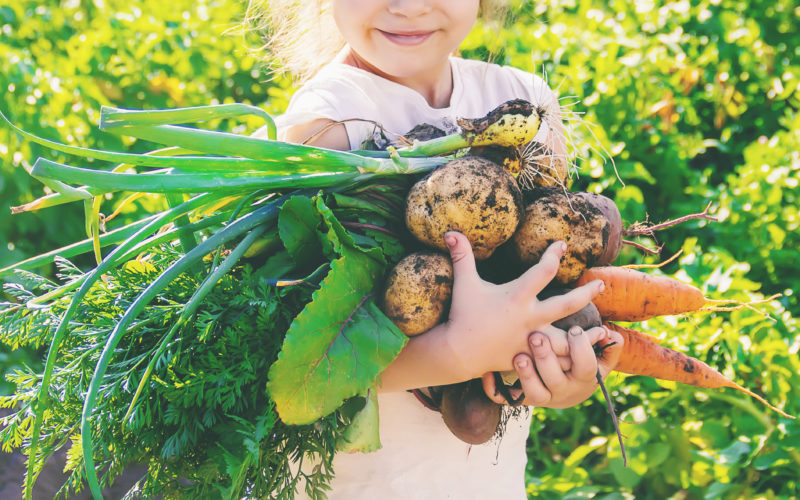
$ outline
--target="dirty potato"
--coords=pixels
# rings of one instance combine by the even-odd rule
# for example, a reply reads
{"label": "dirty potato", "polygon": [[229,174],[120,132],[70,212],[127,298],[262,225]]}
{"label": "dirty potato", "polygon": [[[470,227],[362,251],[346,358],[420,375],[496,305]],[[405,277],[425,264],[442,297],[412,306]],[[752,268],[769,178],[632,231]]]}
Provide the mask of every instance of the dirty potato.
{"label": "dirty potato", "polygon": [[528,266],[536,264],[547,247],[556,241],[566,241],[567,251],[563,257],[556,278],[559,283],[568,284],[577,280],[585,269],[594,265],[604,253],[610,239],[612,226],[602,212],[584,198],[558,188],[539,188],[532,191],[519,227],[512,240],[518,256]]}
{"label": "dirty potato", "polygon": [[450,257],[436,252],[415,252],[403,258],[389,273],[385,287],[383,301],[385,314],[409,337],[426,332],[443,320],[448,310],[452,293],[453,271]]}
{"label": "dirty potato", "polygon": [[424,244],[447,251],[444,234],[452,230],[461,232],[470,240],[476,259],[487,259],[497,247],[512,237],[518,225],[522,211],[521,194],[513,176],[491,161],[473,156],[464,156],[439,167],[417,183],[410,189],[406,202],[406,224],[411,233]]}

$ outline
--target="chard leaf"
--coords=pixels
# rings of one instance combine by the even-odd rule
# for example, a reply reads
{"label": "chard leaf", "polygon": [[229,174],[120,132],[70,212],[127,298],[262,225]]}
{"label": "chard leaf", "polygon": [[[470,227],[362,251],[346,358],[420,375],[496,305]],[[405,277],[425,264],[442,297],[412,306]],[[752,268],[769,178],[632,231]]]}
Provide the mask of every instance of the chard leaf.
{"label": "chard leaf", "polygon": [[321,221],[319,213],[310,198],[303,196],[294,196],[285,202],[280,211],[278,221],[279,235],[286,249],[300,268],[308,263],[318,262],[322,255],[322,250],[318,238],[318,231]]}
{"label": "chard leaf", "polygon": [[[338,255],[342,255],[345,247],[354,248],[364,250],[356,245],[353,238],[342,225],[335,216],[332,210],[326,205],[320,196],[316,196],[316,207],[319,213],[324,219],[327,226],[327,230],[324,234],[329,243],[330,249]],[[373,253],[383,264],[383,260],[379,253]]]}
{"label": "chard leaf", "polygon": [[366,236],[373,238],[381,248],[385,256],[392,262],[399,262],[407,253],[406,249],[396,237],[388,235],[384,233],[370,229],[365,229]]}
{"label": "chard leaf", "polygon": [[[309,424],[337,409],[347,399],[363,393],[375,385],[377,376],[398,354],[408,339],[380,310],[371,298],[373,285],[383,272],[384,264],[369,254],[341,244],[342,237],[334,244],[341,249],[342,256],[331,263],[331,269],[319,290],[314,292],[312,300],[294,320],[286,334],[281,352],[276,362],[271,366],[267,386],[282,420],[288,424]],[[330,231],[341,237],[333,226]]]}
{"label": "chard leaf", "polygon": [[379,420],[377,394],[377,389],[373,388],[367,391],[366,398],[356,398],[366,403],[351,417],[350,422],[343,434],[337,442],[337,450],[349,453],[359,452],[366,453],[376,451],[382,447],[379,437]]}

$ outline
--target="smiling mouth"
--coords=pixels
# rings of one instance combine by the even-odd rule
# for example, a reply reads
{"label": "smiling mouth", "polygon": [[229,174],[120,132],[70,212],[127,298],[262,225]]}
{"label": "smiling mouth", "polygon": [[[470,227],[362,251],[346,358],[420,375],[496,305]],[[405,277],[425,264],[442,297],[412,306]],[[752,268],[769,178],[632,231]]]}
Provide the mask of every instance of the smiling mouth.
{"label": "smiling mouth", "polygon": [[378,30],[382,35],[395,44],[407,46],[419,45],[428,39],[433,33],[432,31],[405,33],[398,33]]}

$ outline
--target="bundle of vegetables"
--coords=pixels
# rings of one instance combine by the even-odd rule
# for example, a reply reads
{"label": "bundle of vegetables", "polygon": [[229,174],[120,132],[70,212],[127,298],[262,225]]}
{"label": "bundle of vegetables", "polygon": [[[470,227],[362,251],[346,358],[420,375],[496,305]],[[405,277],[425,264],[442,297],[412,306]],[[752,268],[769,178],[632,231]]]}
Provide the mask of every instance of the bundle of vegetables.
{"label": "bundle of vegetables", "polygon": [[[18,300],[0,306],[0,340],[13,345],[48,346],[43,374],[30,371],[13,375],[19,391],[0,402],[16,411],[4,419],[0,439],[6,447],[23,447],[29,454],[26,496],[48,456],[70,441],[68,490],[78,489],[85,479],[94,496],[129,463],[142,463],[149,469],[137,488],[146,496],[291,497],[299,483],[316,496],[332,476],[331,459],[337,451],[369,451],[378,448],[376,378],[401,350],[408,335],[422,334],[446,317],[452,285],[452,269],[444,248],[444,233],[455,229],[468,236],[484,275],[500,280],[512,279],[535,262],[550,243],[564,239],[570,248],[555,279],[565,288],[579,284],[600,266],[612,266],[627,234],[642,234],[639,228],[624,229],[613,201],[599,195],[569,192],[567,162],[532,140],[546,114],[529,103],[512,100],[481,119],[459,121],[461,132],[376,151],[338,152],[276,141],[269,116],[254,108],[238,105],[155,111],[104,110],[100,128],[170,146],[144,155],[85,150],[18,133],[56,150],[121,164],[111,171],[74,168],[39,158],[30,173],[56,192],[16,210],[34,210],[80,200],[86,205],[88,240],[11,266],[0,273],[16,272],[18,283],[6,287]],[[465,442],[483,443],[502,427],[502,410],[484,395],[499,390],[512,405],[513,373],[498,374],[416,395],[441,412],[448,427]],[[110,193],[163,193],[170,208],[101,236],[100,200]],[[267,120],[270,140],[175,126],[183,123],[238,116],[253,112]],[[678,355],[657,346],[645,352],[645,336],[625,333],[626,343],[618,370],[669,379],[675,375],[643,371],[629,360]],[[599,305],[553,325],[556,331],[643,319],[615,319]],[[56,260],[62,281],[57,284],[29,272],[33,267]],[[65,259],[94,249],[98,266],[84,273]],[[660,291],[651,286],[640,306],[628,299],[609,299],[638,310],[648,309]],[[695,361],[682,361],[683,373],[699,369]],[[658,310],[647,314],[677,314],[694,309]],[[619,286],[607,281],[605,298]],[[102,247],[116,246],[103,258]]]}
{"label": "bundle of vegetables", "polygon": [[[146,497],[291,497],[301,482],[313,497],[323,491],[332,474],[331,461],[335,451],[372,450],[379,446],[375,386],[378,374],[398,353],[407,339],[378,308],[374,293],[388,266],[406,253],[407,238],[402,219],[402,204],[410,183],[468,146],[488,145],[500,128],[526,143],[538,129],[538,113],[500,113],[491,120],[500,126],[464,127],[463,132],[384,151],[339,152],[277,141],[272,119],[258,108],[235,104],[152,111],[102,109],[101,129],[168,146],[143,155],[92,150],[52,142],[20,130],[0,114],[5,123],[27,139],[68,154],[118,164],[110,170],[79,168],[39,158],[29,172],[54,192],[12,211],[33,211],[81,200],[86,208],[87,239],[1,269],[0,274],[15,276],[4,288],[15,300],[0,304],[0,340],[10,345],[48,348],[42,372],[30,369],[9,376],[18,391],[0,402],[14,411],[0,422],[0,439],[5,449],[21,447],[29,456],[24,495],[28,498],[45,461],[57,450],[69,445],[67,467],[71,474],[62,492],[68,494],[87,484],[95,498],[131,462],[148,467],[135,491]],[[268,139],[205,130],[180,124],[238,117],[252,113],[265,119]],[[104,233],[101,228],[143,194],[163,196],[167,209]],[[93,251],[98,264],[85,272],[66,259]],[[99,213],[103,199],[130,192],[107,218]],[[59,271],[57,282],[34,274],[31,270],[54,261]]]}
{"label": "bundle of vegetables", "polygon": [[[624,341],[616,371],[636,375],[644,375],[709,388],[731,387],[753,397],[785,417],[794,418],[697,359],[659,345],[656,338],[614,322],[636,322],[663,315],[683,314],[703,310],[723,310],[752,307],[752,303],[721,306],[722,301],[706,299],[701,291],[676,279],[612,265],[629,235],[646,235],[689,219],[714,219],[705,211],[656,226],[633,225],[624,229],[619,210],[611,199],[599,194],[569,191],[567,179],[551,169],[549,176],[519,176],[516,183],[502,158],[493,162],[477,156],[465,156],[436,169],[410,188],[406,206],[406,222],[413,235],[432,248],[406,256],[389,274],[383,298],[385,312],[407,336],[424,333],[446,318],[453,285],[453,271],[444,244],[444,234],[452,229],[463,232],[472,244],[476,260],[483,260],[482,273],[505,281],[517,278],[539,259],[554,241],[566,241],[567,248],[552,286],[540,293],[540,299],[598,279],[605,283],[604,291],[582,310],[553,324],[560,332],[546,332],[556,343],[574,325],[585,329],[602,325],[621,334]],[[520,404],[524,395],[513,397],[510,390],[516,381],[515,373],[486,374],[482,379],[433,389],[417,395],[430,407],[441,410],[443,420],[457,437],[468,443],[483,443],[502,431],[501,412],[487,395],[501,393],[510,405]],[[594,346],[599,357],[610,344]],[[597,380],[606,392],[598,371]]]}

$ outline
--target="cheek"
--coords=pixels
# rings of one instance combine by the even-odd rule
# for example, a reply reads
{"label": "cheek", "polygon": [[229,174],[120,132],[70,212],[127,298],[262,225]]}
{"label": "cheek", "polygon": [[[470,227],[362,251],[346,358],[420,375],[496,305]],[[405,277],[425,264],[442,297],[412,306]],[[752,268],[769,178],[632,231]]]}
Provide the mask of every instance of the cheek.
{"label": "cheek", "polygon": [[447,11],[451,13],[451,22],[462,38],[466,37],[476,22],[478,17],[479,7],[479,2],[476,0],[466,2],[462,1],[455,2],[457,7],[455,5]]}
{"label": "cheek", "polygon": [[367,0],[332,0],[328,6],[336,25],[340,32],[346,40],[351,37],[358,36],[359,28],[365,26],[367,20],[371,14],[371,10],[375,9],[374,2]]}

